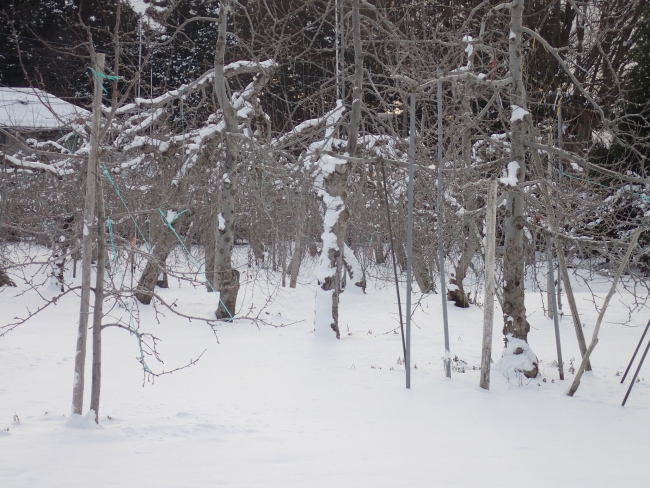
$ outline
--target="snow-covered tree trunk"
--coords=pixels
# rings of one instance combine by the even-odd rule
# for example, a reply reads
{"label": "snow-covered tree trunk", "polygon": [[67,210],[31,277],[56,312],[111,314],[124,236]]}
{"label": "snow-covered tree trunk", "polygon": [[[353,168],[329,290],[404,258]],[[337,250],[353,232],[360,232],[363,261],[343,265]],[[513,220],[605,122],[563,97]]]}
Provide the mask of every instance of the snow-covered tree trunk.
{"label": "snow-covered tree trunk", "polygon": [[[325,206],[324,223],[324,231],[322,235],[323,246],[320,259],[318,278],[320,284],[316,298],[315,325],[317,334],[323,334],[329,329],[333,330],[337,339],[341,338],[338,322],[339,300],[347,225],[350,215],[347,205],[348,193],[348,177],[350,173],[350,165],[347,160],[323,154],[320,159],[320,175],[317,182],[317,187]],[[347,154],[352,156],[356,153],[361,115],[361,107],[363,68],[363,54],[361,43],[359,0],[352,0],[353,41],[355,56],[355,65],[352,107],[348,131]],[[332,124],[328,123],[330,138],[333,134]],[[338,101],[337,106],[342,108],[342,102]]]}
{"label": "snow-covered tree trunk", "polygon": [[59,288],[61,292],[65,291],[64,287],[65,281],[65,272],[67,257],[67,253],[71,242],[69,228],[74,225],[74,215],[69,215],[63,218],[63,223],[61,229],[61,233],[58,237],[54,235],[54,251],[53,256],[54,260],[52,264],[52,272],[57,288]]}
{"label": "snow-covered tree trunk", "polygon": [[322,333],[331,328],[338,339],[340,335],[338,324],[338,310],[342,269],[342,256],[345,244],[345,237],[349,215],[349,211],[346,206],[347,198],[347,180],[350,170],[348,161],[322,154],[320,169],[321,174],[317,180],[317,188],[321,187],[319,194],[325,206],[324,223],[324,231],[321,237],[323,245],[318,270],[318,279],[320,286],[317,290],[316,300],[315,323],[317,333]]}
{"label": "snow-covered tree trunk", "polygon": [[366,283],[365,273],[353,251],[347,244],[344,244],[344,252],[343,259],[345,267],[349,275],[351,282],[357,287],[361,288],[365,293]]}
{"label": "snow-covered tree trunk", "polygon": [[[523,373],[526,377],[533,378],[539,373],[537,359],[528,346],[527,339],[529,327],[526,317],[525,299],[524,225],[525,207],[523,197],[514,187],[506,194],[505,235],[503,308],[504,326],[503,330],[506,340],[506,349],[503,356],[514,355],[521,357],[509,359],[508,363],[514,365],[514,369]],[[519,0],[511,5],[511,21],[509,39],[510,70],[513,81],[511,87],[511,161],[508,166],[509,178],[502,178],[503,183],[513,186],[526,178],[526,141],[527,131],[524,117],[531,117],[527,111],[526,90],[523,80],[522,23],[524,0]]]}

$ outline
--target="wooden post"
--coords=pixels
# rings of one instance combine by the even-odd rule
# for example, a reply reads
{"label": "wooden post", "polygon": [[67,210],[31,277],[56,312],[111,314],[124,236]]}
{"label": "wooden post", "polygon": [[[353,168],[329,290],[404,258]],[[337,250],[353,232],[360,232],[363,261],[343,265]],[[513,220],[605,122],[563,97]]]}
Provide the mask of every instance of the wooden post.
{"label": "wooden post", "polygon": [[82,250],[82,274],[81,297],[79,325],[76,349],[73,389],[72,413],[81,415],[83,407],[84,379],[86,348],[90,302],[91,267],[92,251],[92,229],[95,216],[96,186],[96,177],[98,164],[99,140],[101,113],[102,88],[99,76],[104,71],[105,54],[96,54],[96,63],[94,67],[94,89],[93,112],[90,141],[90,148],[87,169],[86,192],[83,225]]}
{"label": "wooden post", "polygon": [[494,311],[495,279],[495,250],[496,224],[497,190],[497,179],[492,179],[489,184],[488,191],[486,213],[485,274],[484,324],[483,325],[483,338],[481,368],[480,377],[480,387],[489,391],[490,379],[491,355],[492,349]]}

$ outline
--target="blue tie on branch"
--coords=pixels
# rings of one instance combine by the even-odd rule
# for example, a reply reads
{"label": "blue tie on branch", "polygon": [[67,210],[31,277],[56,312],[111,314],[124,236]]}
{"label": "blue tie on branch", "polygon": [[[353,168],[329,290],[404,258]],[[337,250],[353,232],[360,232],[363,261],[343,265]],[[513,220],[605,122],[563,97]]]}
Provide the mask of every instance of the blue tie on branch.
{"label": "blue tie on branch", "polygon": [[[101,72],[98,72],[91,68],[89,68],[92,72],[95,78],[101,81],[103,79],[107,79],[110,81],[115,81],[119,80],[119,76],[113,75],[107,75]],[[107,91],[102,85],[102,90],[106,93],[108,92]]]}

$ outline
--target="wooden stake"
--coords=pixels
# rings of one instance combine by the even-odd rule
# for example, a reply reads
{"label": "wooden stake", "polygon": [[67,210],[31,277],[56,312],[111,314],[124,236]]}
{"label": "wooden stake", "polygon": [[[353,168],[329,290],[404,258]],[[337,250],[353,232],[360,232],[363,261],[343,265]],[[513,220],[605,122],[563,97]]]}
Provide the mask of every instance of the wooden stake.
{"label": "wooden stake", "polygon": [[494,277],[495,273],[495,253],[496,221],[497,199],[497,180],[493,178],[490,182],[488,189],[486,217],[485,274],[485,289],[484,312],[483,337],[482,354],[480,378],[480,387],[489,390],[490,380],[491,355],[492,349],[494,311],[495,281]]}

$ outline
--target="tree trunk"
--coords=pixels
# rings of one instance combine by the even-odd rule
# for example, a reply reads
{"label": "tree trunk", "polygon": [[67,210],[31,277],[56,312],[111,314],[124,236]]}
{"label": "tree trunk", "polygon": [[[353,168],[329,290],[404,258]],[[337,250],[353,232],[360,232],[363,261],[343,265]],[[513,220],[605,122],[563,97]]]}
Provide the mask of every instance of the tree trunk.
{"label": "tree trunk", "polygon": [[[467,225],[463,226],[463,248],[453,276],[450,281],[450,285],[455,285],[456,289],[448,289],[447,295],[447,299],[453,301],[455,306],[461,308],[468,308],[470,304],[467,296],[465,292],[463,283],[470,264],[477,251],[477,243],[471,227],[474,222],[470,221]],[[472,109],[469,99],[466,95],[463,99],[464,121],[465,119],[462,135],[462,155],[464,164],[466,168],[472,167],[472,152],[471,129],[473,125],[471,118]],[[476,209],[476,199],[472,190],[465,191],[466,210],[471,211]],[[465,84],[467,92],[471,93],[474,86],[470,79]],[[472,64],[474,55],[472,50],[469,55],[468,66]]]}
{"label": "tree trunk", "polygon": [[69,215],[63,219],[62,231],[58,239],[55,235],[54,244],[55,253],[54,251],[53,275],[56,280],[56,284],[60,291],[64,293],[65,272],[65,268],[67,257],[66,255],[70,246],[70,236],[68,231],[74,221],[74,215]]}
{"label": "tree trunk", "polygon": [[316,328],[320,333],[324,328],[329,327],[334,331],[336,338],[340,339],[340,332],[338,324],[338,310],[342,269],[342,251],[345,245],[344,239],[349,218],[349,212],[346,205],[347,201],[347,183],[350,167],[346,160],[336,160],[334,171],[323,178],[323,189],[321,193],[325,207],[323,241],[323,248],[321,253],[318,278],[320,286],[316,298]]}
{"label": "tree trunk", "polygon": [[90,407],[95,413],[95,420],[98,425],[99,422],[99,412],[101,385],[101,342],[103,311],[104,287],[105,264],[106,258],[105,247],[105,224],[106,220],[101,182],[98,174],[97,191],[97,270],[95,292],[95,298],[93,316],[93,350],[92,373],[91,400]]}
{"label": "tree trunk", "polygon": [[290,288],[296,288],[297,283],[297,279],[305,248],[305,238],[302,234],[302,229],[300,228],[296,231],[295,246],[290,265]]}
{"label": "tree trunk", "polygon": [[[143,272],[140,278],[136,289],[135,296],[139,302],[146,305],[150,304],[152,299],[155,288],[159,281],[161,270],[164,266],[167,258],[177,242],[177,238],[161,219],[151,221],[151,226],[157,228],[155,233],[157,240],[153,245],[151,252],[154,255],[148,259]],[[179,223],[184,219],[186,214],[181,214],[172,222],[172,226],[177,229],[180,227]],[[156,216],[151,216],[152,219],[156,219]]]}
{"label": "tree trunk", "polygon": [[346,269],[350,277],[350,281],[356,286],[361,288],[365,294],[366,282],[365,274],[359,262],[351,248],[346,244],[344,244],[344,250],[343,261]]}
{"label": "tree trunk", "polygon": [[397,257],[397,261],[400,268],[401,272],[405,272],[407,265],[407,259],[406,252],[402,243],[398,240],[396,240],[395,245],[395,252]]}
{"label": "tree trunk", "polygon": [[[237,141],[226,133],[224,174],[221,180],[221,211],[218,218],[217,229],[216,275],[217,279],[215,287],[220,293],[220,299],[216,314],[217,319],[233,319],[235,312],[237,295],[239,288],[239,272],[232,268],[232,253],[234,246],[235,200],[237,189],[237,172],[238,160]],[[216,44],[214,65],[215,69],[214,86],[218,101],[221,108],[228,132],[232,134],[241,132],[238,126],[236,113],[232,105],[227,91],[224,73],[224,63],[227,29],[227,13],[231,8],[230,1],[221,0],[220,5],[218,40]]]}
{"label": "tree trunk", "polygon": [[[337,339],[341,339],[338,321],[338,312],[344,249],[347,232],[347,225],[350,215],[347,205],[348,195],[348,177],[350,173],[350,165],[347,160],[321,155],[321,179],[316,186],[322,188],[319,193],[325,205],[323,244],[323,249],[321,254],[318,278],[321,285],[316,295],[316,329],[319,334],[329,325],[334,332]],[[354,86],[352,100],[352,107],[348,129],[347,153],[352,156],[356,153],[361,115],[361,103],[363,72],[363,54],[361,45],[359,0],[352,0],[353,39],[355,58]],[[337,110],[331,118],[340,117],[342,111]],[[333,133],[330,129],[327,139],[331,139]],[[336,120],[332,120],[328,125],[332,126]],[[342,107],[342,101],[338,101],[337,105]]]}
{"label": "tree trunk", "polygon": [[464,230],[466,231],[466,236],[464,240],[463,251],[456,267],[454,277],[450,280],[450,284],[457,286],[455,290],[449,289],[447,295],[448,300],[453,300],[456,307],[465,308],[469,308],[469,302],[464,289],[463,282],[466,276],[470,264],[477,250],[477,243],[468,225]]}
{"label": "tree trunk", "polygon": [[213,216],[208,217],[208,223],[204,231],[203,237],[205,254],[205,273],[207,278],[206,287],[207,292],[213,292],[213,289],[217,280],[215,269],[216,263],[216,241],[217,237],[216,234],[215,221]]}
{"label": "tree trunk", "polygon": [[[506,343],[512,339],[519,339],[526,342],[529,326],[526,318],[524,280],[525,270],[523,241],[524,237],[524,201],[519,192],[512,190],[507,193],[505,224],[505,235],[503,309],[504,326],[503,331]],[[525,111],[527,107],[525,87],[523,81],[523,62],[521,30],[524,0],[519,0],[511,5],[511,22],[509,40],[510,73],[513,79],[511,97],[513,114],[518,107]],[[519,181],[524,181],[526,176],[526,124],[523,118],[531,116],[527,113],[522,117],[513,117],[511,124],[511,160],[518,165],[517,177]],[[521,372],[528,378],[536,378],[538,371],[538,362],[534,361],[533,366]],[[525,353],[522,347],[518,347],[512,352],[516,355]]]}
{"label": "tree trunk", "polygon": [[413,276],[418,285],[421,293],[431,293],[433,290],[433,283],[431,279],[431,273],[424,250],[423,246],[416,246],[413,251]]}
{"label": "tree trunk", "polygon": [[376,243],[373,247],[374,256],[376,265],[377,264],[384,264],[386,261],[386,254],[385,254],[382,241],[380,239],[380,241]]}
{"label": "tree trunk", "polygon": [[287,257],[288,247],[291,244],[287,242],[283,232],[281,244],[281,273],[282,271],[281,286],[286,288],[287,261]]}
{"label": "tree trunk", "polygon": [[[84,210],[82,250],[82,276],[80,314],[76,348],[73,388],[72,413],[81,415],[83,408],[84,380],[87,336],[90,299],[91,270],[93,225],[95,216],[96,188],[98,161],[100,140],[99,142],[102,90],[101,83],[99,77],[94,77],[94,90],[93,115],[90,139],[90,151],[87,165],[85,206]],[[95,72],[103,74],[105,54],[96,54]]]}

